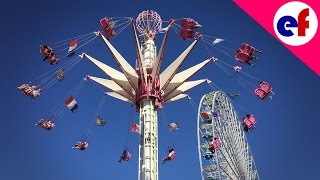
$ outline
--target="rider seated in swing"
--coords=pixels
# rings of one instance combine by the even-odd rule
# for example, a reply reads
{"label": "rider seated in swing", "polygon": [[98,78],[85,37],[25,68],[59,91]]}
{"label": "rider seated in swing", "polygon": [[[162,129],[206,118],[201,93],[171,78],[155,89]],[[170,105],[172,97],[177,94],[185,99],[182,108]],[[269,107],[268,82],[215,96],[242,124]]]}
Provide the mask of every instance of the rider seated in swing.
{"label": "rider seated in swing", "polygon": [[43,61],[48,60],[51,65],[57,64],[59,61],[59,59],[53,51],[53,49],[47,45],[40,45],[40,52],[43,56],[44,57]]}
{"label": "rider seated in swing", "polygon": [[32,85],[31,88],[29,84],[23,84],[17,88],[20,90],[26,95],[30,96],[32,98],[36,98],[34,97],[40,96],[41,91],[42,90],[36,87],[38,86]]}
{"label": "rider seated in swing", "polygon": [[88,147],[88,142],[87,142],[84,140],[80,140],[77,144],[72,147],[74,149],[78,149],[82,151],[86,150]]}
{"label": "rider seated in swing", "polygon": [[235,54],[235,58],[238,62],[246,64],[253,66],[252,62],[251,64],[250,61],[252,60],[256,60],[249,55],[243,52],[239,49],[238,49]]}
{"label": "rider seated in swing", "polygon": [[64,79],[64,71],[65,70],[61,69],[57,71],[56,74],[56,78],[60,81]]}
{"label": "rider seated in swing", "polygon": [[50,130],[54,128],[55,127],[55,123],[50,120],[48,120],[40,119],[35,125],[39,126],[45,129]]}
{"label": "rider seated in swing", "polygon": [[30,87],[32,88],[32,93],[31,97],[34,98],[38,97],[38,95],[39,97],[41,93],[41,89],[35,89],[38,87],[35,86]]}
{"label": "rider seated in swing", "polygon": [[17,88],[22,91],[24,94],[25,92],[25,90],[30,88],[29,84],[23,84]]}
{"label": "rider seated in swing", "polygon": [[43,61],[45,61],[49,56],[53,56],[54,54],[53,53],[53,49],[47,45],[40,45],[40,54],[41,52],[44,58]]}
{"label": "rider seated in swing", "polygon": [[59,61],[59,59],[56,54],[52,53],[47,57],[49,62],[50,62],[51,65],[57,64]]}
{"label": "rider seated in swing", "polygon": [[272,90],[272,86],[268,83],[264,81],[262,81],[258,84],[260,84],[260,88],[264,91],[265,91],[266,95],[269,95],[270,93],[275,94]]}
{"label": "rider seated in swing", "polygon": [[98,116],[96,120],[96,124],[99,126],[105,126],[106,124],[106,122],[102,117]]}
{"label": "rider seated in swing", "polygon": [[261,81],[260,83],[260,87],[256,88],[255,91],[255,95],[259,97],[258,98],[262,100],[266,99],[266,97],[270,97],[268,98],[272,99],[272,97],[270,93],[274,94],[274,92],[272,90],[272,86],[268,83],[264,81]]}
{"label": "rider seated in swing", "polygon": [[243,123],[242,123],[244,127],[244,131],[248,132],[249,130],[253,130],[254,126],[255,128],[256,121],[255,117],[251,114],[247,114],[243,119]]}
{"label": "rider seated in swing", "polygon": [[163,164],[167,161],[171,161],[172,160],[176,157],[176,153],[174,149],[175,148],[170,148],[169,151],[169,155],[164,158],[162,164]]}
{"label": "rider seated in swing", "polygon": [[118,162],[120,163],[122,161],[129,161],[131,157],[131,152],[130,154],[129,150],[125,149],[122,154]]}

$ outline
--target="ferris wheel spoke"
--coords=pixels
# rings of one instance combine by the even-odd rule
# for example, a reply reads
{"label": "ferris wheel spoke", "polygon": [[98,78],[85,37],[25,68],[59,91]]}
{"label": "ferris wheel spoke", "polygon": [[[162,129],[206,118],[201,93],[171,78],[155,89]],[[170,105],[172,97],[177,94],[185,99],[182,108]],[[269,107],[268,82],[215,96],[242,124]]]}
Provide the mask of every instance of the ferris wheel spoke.
{"label": "ferris wheel spoke", "polygon": [[[220,129],[221,128],[218,128],[220,137],[227,137],[228,138],[220,138],[223,140],[221,141],[225,141],[225,143],[223,142],[224,146],[225,148],[223,149],[227,151],[226,152],[233,165],[232,167],[236,167],[236,169],[237,173],[235,174],[239,174],[238,167],[235,161],[236,157],[235,159],[235,153],[233,151],[233,147],[229,147],[234,143],[230,142],[230,138],[229,137],[231,137],[229,133],[228,135],[226,132],[226,129],[225,131]],[[219,127],[224,127],[222,126],[220,121],[217,121]]]}

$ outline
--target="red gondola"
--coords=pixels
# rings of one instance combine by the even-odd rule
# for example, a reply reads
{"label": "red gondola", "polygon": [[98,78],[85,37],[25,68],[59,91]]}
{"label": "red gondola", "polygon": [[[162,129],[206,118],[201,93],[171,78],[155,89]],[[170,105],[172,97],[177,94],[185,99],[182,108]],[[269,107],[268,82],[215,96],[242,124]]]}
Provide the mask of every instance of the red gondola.
{"label": "red gondola", "polygon": [[195,29],[201,27],[203,27],[194,20],[190,18],[183,18],[181,21],[181,25],[180,36],[183,40],[190,39],[194,39],[195,35]]}
{"label": "red gondola", "polygon": [[106,35],[108,40],[116,36],[116,33],[114,29],[115,25],[115,22],[111,21],[106,17],[100,20],[101,27],[102,25],[103,31],[104,31]]}

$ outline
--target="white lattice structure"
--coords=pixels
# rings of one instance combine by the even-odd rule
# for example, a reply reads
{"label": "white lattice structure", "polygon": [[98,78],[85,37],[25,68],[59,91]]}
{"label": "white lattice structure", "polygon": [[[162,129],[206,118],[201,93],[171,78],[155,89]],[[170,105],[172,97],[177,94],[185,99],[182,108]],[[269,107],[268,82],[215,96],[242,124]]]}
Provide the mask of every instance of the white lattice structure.
{"label": "white lattice structure", "polygon": [[[255,180],[259,178],[251,152],[244,133],[242,124],[228,96],[224,93],[220,91],[213,91],[203,96],[199,104],[198,113],[198,147],[199,157],[202,179],[205,180],[227,179],[240,180]],[[210,139],[215,138],[216,137],[221,140],[221,147],[213,153],[208,148]],[[205,120],[200,113],[205,111],[214,114],[209,120]]]}
{"label": "white lattice structure", "polygon": [[158,29],[162,27],[162,21],[160,15],[156,12],[152,10],[147,10],[142,12],[141,12],[136,19],[136,25],[138,30],[141,34],[146,33],[147,33],[150,31],[158,32],[157,31]]}

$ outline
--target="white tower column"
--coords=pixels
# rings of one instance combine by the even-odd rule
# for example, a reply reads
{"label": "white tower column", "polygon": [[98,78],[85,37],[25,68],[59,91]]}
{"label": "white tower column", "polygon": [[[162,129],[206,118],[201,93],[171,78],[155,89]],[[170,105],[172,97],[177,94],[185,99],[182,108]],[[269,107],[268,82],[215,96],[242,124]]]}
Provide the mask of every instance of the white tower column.
{"label": "white tower column", "polygon": [[141,133],[140,138],[139,153],[140,157],[139,162],[139,175],[138,180],[158,180],[158,131],[157,112],[155,108],[153,100],[148,98],[146,98],[140,101],[140,127]]}

